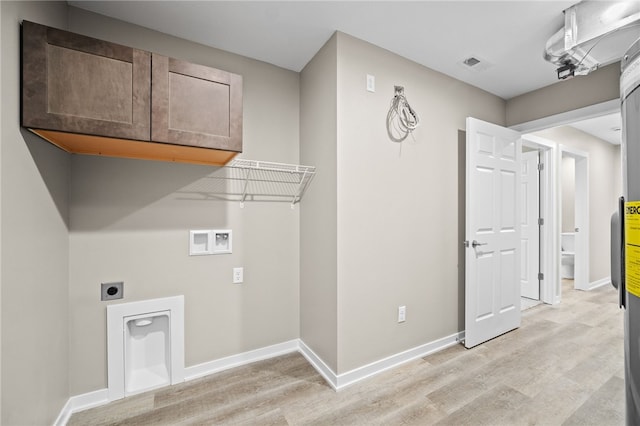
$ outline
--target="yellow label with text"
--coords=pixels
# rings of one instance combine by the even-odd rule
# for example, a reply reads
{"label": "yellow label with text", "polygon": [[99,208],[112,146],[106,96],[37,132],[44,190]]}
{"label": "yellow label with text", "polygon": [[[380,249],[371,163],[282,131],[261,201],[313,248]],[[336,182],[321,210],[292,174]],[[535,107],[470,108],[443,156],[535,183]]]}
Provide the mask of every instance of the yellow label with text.
{"label": "yellow label with text", "polygon": [[625,202],[624,220],[625,232],[625,280],[626,290],[637,297],[640,297],[640,201]]}

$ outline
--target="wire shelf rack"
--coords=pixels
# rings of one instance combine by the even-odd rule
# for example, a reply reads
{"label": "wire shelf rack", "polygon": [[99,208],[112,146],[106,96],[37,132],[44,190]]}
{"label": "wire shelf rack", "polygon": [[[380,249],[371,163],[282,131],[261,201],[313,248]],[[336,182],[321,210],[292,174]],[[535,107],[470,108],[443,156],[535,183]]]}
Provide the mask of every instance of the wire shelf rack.
{"label": "wire shelf rack", "polygon": [[240,202],[240,207],[244,207],[244,202],[251,201],[289,202],[292,208],[299,203],[314,177],[316,168],[312,166],[308,166],[240,159],[234,159],[229,163],[182,191],[194,194],[198,194],[206,199],[217,199]]}

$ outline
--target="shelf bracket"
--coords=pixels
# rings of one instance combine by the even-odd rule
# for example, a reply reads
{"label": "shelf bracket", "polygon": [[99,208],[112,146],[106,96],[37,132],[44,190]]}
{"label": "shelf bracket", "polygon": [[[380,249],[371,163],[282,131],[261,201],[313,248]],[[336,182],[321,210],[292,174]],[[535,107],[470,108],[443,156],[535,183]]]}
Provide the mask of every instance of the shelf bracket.
{"label": "shelf bracket", "polygon": [[[305,192],[306,186],[306,180],[308,175],[308,171],[309,170],[305,169],[300,179],[299,184],[298,190],[294,196],[291,204],[292,210],[294,206],[294,205],[301,200],[301,194]],[[297,171],[299,171],[299,167],[297,167]]]}
{"label": "shelf bracket", "polygon": [[243,192],[240,202],[240,208],[244,208],[244,203],[246,199],[247,195],[247,191],[249,182],[249,180],[251,173],[251,169],[249,168],[247,169],[246,170],[246,174],[244,183]]}

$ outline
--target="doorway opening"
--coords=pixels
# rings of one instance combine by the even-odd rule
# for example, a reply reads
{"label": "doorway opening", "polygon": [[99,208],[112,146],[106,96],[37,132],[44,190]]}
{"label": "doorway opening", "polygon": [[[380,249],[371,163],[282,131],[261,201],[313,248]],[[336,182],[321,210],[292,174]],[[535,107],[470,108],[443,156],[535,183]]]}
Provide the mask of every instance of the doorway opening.
{"label": "doorway opening", "polygon": [[[573,145],[572,132],[537,132],[614,112],[618,106],[614,101],[596,106],[528,123],[509,129],[469,117],[466,127],[465,206],[465,346],[469,348],[518,327],[521,319],[522,294],[528,294],[531,300],[552,304],[559,303],[561,299],[561,219],[559,167],[563,154],[574,158],[576,181],[585,183],[576,185],[575,211],[585,214],[574,219],[574,226],[583,232],[576,233],[576,262],[574,274],[575,288],[589,291],[588,240],[589,226],[588,207],[588,154],[561,144],[566,135],[569,139],[564,143]],[[523,179],[524,171],[534,170],[536,162],[541,163],[537,177],[533,172]],[[523,184],[534,186],[537,181],[538,186],[536,207],[536,191],[523,190]],[[548,134],[562,138],[543,139]],[[522,239],[521,228],[529,228]],[[525,207],[529,212],[520,215]],[[520,196],[531,191],[531,196]],[[513,286],[520,280],[520,286]]]}
{"label": "doorway opening", "polygon": [[[521,264],[521,306],[523,310],[541,303],[553,304],[561,302],[562,279],[572,278],[575,290],[589,290],[589,162],[588,153],[533,135],[523,135],[522,177]],[[536,161],[538,170],[534,170]]]}
{"label": "doorway opening", "polygon": [[561,279],[573,279],[574,289],[583,290],[589,290],[589,191],[588,178],[589,160],[588,153],[562,145],[560,147],[562,172],[560,176],[560,189],[562,201],[560,205],[561,217]]}
{"label": "doorway opening", "polygon": [[553,142],[533,135],[523,135],[522,188],[521,195],[522,208],[521,231],[522,235],[521,252],[521,306],[523,310],[541,303],[554,303],[556,292],[555,271],[558,263],[554,257],[553,249],[557,239],[553,234],[556,227],[556,208],[555,195],[556,176],[554,164],[557,148]]}
{"label": "doorway opening", "polygon": [[[577,254],[574,250],[574,288],[580,290],[591,290],[594,284],[590,283],[589,234],[589,162],[588,153],[563,144],[559,141],[551,142],[539,137],[533,133],[598,117],[604,118],[620,112],[619,100],[613,100],[521,124],[511,127],[523,134],[523,141],[530,139],[551,143],[554,147],[548,166],[552,176],[546,174],[552,185],[547,187],[554,193],[561,190],[563,179],[560,166],[563,158],[570,158],[574,163],[573,178],[577,185],[574,201],[574,224],[573,229]],[[546,199],[555,210],[542,213],[544,224],[540,241],[541,271],[545,277],[540,286],[540,300],[546,303],[553,304],[561,302],[562,286],[562,214],[561,197],[543,193],[546,189],[541,186],[541,200]],[[602,140],[613,141],[603,136]],[[578,228],[577,234],[574,228]]]}

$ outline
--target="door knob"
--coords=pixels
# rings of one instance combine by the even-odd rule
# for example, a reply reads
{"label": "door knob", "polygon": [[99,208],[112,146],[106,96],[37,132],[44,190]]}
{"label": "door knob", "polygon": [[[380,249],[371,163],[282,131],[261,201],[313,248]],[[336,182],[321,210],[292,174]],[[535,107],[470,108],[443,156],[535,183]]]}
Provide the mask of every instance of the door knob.
{"label": "door knob", "polygon": [[478,246],[486,245],[489,243],[481,243],[475,240],[473,240],[471,244],[473,248],[476,248]]}

